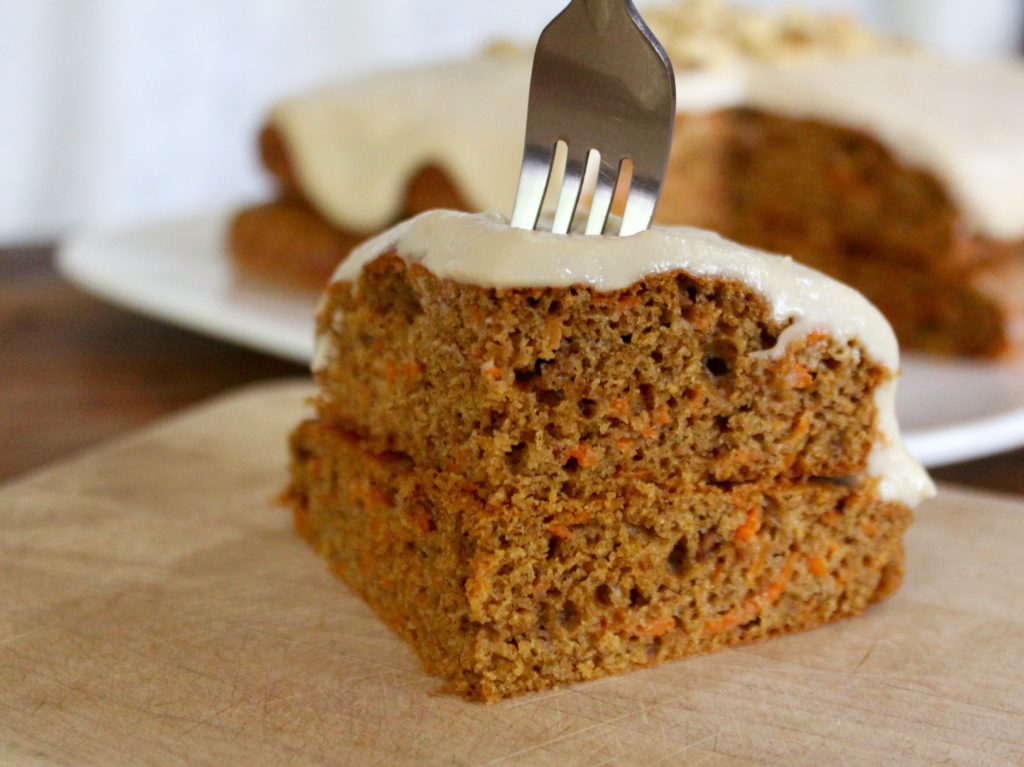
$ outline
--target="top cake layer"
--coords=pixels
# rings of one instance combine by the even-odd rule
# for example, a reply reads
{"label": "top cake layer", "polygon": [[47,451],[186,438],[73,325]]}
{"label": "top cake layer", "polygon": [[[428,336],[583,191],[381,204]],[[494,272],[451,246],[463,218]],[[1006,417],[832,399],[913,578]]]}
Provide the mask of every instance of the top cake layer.
{"label": "top cake layer", "polygon": [[[695,25],[683,34],[662,19],[660,33],[676,57],[678,106],[682,113],[703,113],[734,107],[750,107],[790,117],[825,121],[872,135],[906,165],[927,171],[940,181],[974,233],[1005,241],[1024,237],[1024,104],[1024,67],[1014,63],[977,64],[949,61],[876,43],[829,26],[746,24]],[[424,165],[440,165],[451,177],[471,209],[510,212],[523,144],[531,58],[526,52],[503,49],[478,58],[383,74],[284,101],[274,110],[270,121],[284,139],[302,191],[329,220],[348,231],[374,232],[398,218],[407,181]],[[685,8],[665,18],[689,19],[693,15]]]}
{"label": "top cake layer", "polygon": [[628,475],[644,480],[744,481],[778,476],[824,477],[869,475],[878,479],[884,497],[912,504],[931,491],[927,476],[900,445],[893,398],[898,351],[890,328],[878,312],[855,291],[788,259],[741,247],[708,232],[684,228],[648,231],[629,238],[562,236],[512,229],[499,216],[435,211],[417,217],[357,249],[341,267],[321,306],[316,370],[322,386],[321,416],[386,448],[410,455],[416,463],[444,467],[450,461],[482,485],[509,475],[532,492],[552,480],[574,484],[584,468],[590,487]]}

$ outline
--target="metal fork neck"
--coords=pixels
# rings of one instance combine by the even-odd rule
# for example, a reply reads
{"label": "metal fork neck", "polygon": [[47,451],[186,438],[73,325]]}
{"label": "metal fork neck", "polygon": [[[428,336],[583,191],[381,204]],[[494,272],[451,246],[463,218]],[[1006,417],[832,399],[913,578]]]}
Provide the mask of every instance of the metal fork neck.
{"label": "metal fork neck", "polygon": [[570,5],[582,5],[597,29],[602,29],[608,26],[616,12],[637,13],[632,0],[574,0]]}

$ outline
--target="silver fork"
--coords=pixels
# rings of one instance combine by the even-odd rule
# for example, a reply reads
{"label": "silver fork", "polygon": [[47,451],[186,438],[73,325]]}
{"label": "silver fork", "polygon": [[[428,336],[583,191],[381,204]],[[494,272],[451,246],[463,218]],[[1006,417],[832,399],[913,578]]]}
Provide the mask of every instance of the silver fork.
{"label": "silver fork", "polygon": [[675,118],[675,77],[667,55],[630,0],[574,0],[544,29],[538,41],[533,66],[523,162],[511,225],[523,229],[536,229],[552,173],[557,143],[564,142],[567,147],[565,169],[551,231],[566,234],[572,227],[592,153],[599,154],[597,177],[584,233],[604,234],[616,188],[625,160],[632,162],[632,178],[619,232],[623,236],[648,229],[655,210],[667,166]]}

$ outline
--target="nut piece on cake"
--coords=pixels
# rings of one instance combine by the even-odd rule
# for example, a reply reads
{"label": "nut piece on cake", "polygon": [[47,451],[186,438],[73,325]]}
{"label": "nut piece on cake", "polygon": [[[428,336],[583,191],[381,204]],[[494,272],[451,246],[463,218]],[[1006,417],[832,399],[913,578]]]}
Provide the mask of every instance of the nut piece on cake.
{"label": "nut piece on cake", "polygon": [[915,504],[933,492],[929,478],[901,447],[892,401],[898,354],[892,330],[860,294],[789,259],[745,248],[700,229],[660,229],[625,238],[563,236],[512,229],[497,216],[434,211],[415,218],[364,245],[341,267],[319,307],[316,415],[293,433],[291,499],[298,528],[337,573],[416,651],[425,668],[467,697],[489,700],[614,673],[812,627],[858,612],[897,589],[902,573],[902,538]]}

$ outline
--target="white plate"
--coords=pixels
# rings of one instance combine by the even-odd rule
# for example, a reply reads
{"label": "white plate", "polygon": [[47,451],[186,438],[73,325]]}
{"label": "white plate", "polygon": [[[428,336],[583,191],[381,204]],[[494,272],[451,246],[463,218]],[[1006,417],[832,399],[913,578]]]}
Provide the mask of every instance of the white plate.
{"label": "white plate", "polygon": [[64,243],[58,255],[58,267],[63,275],[86,290],[122,306],[194,330],[307,365],[313,353],[313,313],[317,297],[283,291],[236,278],[222,248],[227,214],[206,214],[179,220],[163,221],[121,232],[80,235]]}
{"label": "white plate", "polygon": [[[85,289],[128,308],[195,330],[305,364],[309,361],[313,347],[312,313],[316,298],[251,284],[234,276],[221,247],[226,217],[222,214],[161,222],[122,232],[84,235],[72,239],[61,250],[58,264],[64,275]],[[928,467],[979,457],[1024,445],[1024,360],[1011,364],[994,364],[905,355],[898,397],[898,413],[908,449]]]}

